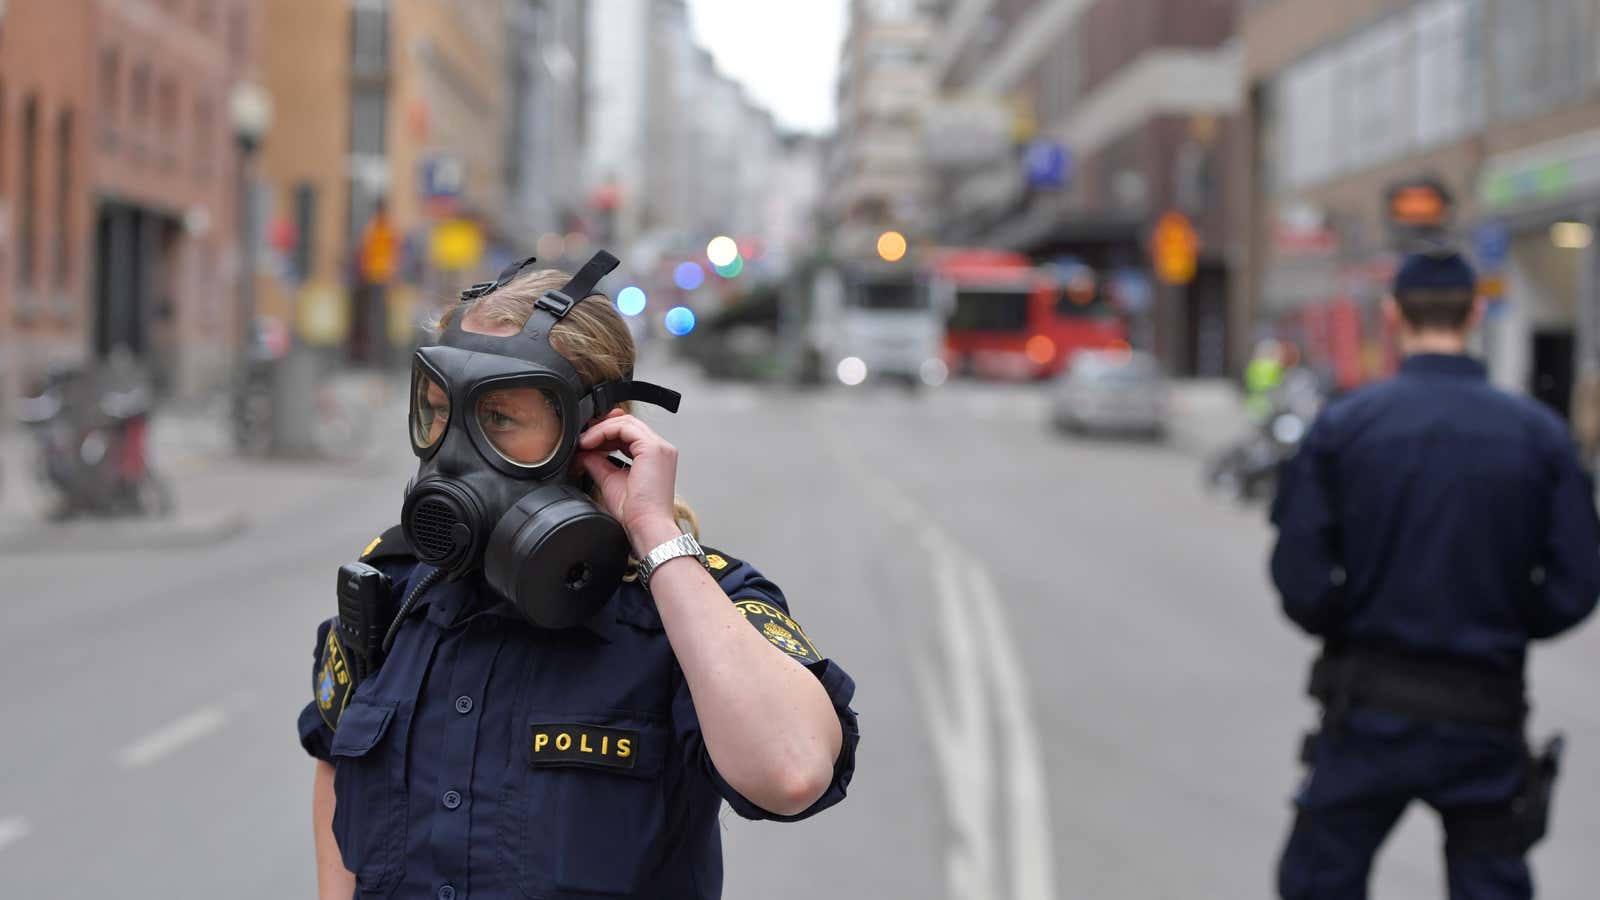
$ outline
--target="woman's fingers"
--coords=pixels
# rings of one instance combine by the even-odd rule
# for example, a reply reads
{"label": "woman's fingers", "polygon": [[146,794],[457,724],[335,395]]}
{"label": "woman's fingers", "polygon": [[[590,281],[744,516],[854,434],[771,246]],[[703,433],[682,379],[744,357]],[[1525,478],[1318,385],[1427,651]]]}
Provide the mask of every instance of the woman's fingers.
{"label": "woman's fingers", "polygon": [[614,450],[623,450],[636,457],[652,446],[667,448],[671,447],[663,439],[640,420],[630,415],[624,414],[605,419],[590,428],[580,436],[579,447],[586,450],[604,448]]}

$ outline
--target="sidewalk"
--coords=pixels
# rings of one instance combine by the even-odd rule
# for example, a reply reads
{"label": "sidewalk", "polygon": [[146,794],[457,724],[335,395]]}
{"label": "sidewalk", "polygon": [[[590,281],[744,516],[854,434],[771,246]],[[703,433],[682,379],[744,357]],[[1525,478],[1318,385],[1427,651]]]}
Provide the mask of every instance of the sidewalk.
{"label": "sidewalk", "polygon": [[51,523],[44,515],[54,502],[53,489],[34,476],[36,450],[33,437],[23,428],[8,424],[0,430],[0,554],[60,551],[159,549],[213,544],[243,532],[262,511],[293,505],[326,489],[330,480],[339,481],[365,469],[389,444],[403,448],[404,391],[389,389],[363,438],[365,446],[345,462],[311,460],[291,462],[242,458],[234,452],[226,395],[199,404],[164,406],[151,418],[149,464],[166,479],[174,494],[175,512],[168,517],[86,518],[63,523]]}

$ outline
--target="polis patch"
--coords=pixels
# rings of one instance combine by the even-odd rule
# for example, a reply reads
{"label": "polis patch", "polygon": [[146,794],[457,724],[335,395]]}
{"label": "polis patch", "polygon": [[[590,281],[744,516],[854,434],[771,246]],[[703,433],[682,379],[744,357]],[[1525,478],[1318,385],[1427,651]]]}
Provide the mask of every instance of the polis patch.
{"label": "polis patch", "polygon": [[321,661],[312,681],[319,713],[327,726],[335,731],[352,689],[352,676],[343,649],[331,627],[322,649]]}
{"label": "polis patch", "polygon": [[530,764],[535,767],[578,765],[625,769],[634,768],[639,750],[639,731],[584,724],[543,723],[530,725]]}
{"label": "polis patch", "polygon": [[734,599],[735,606],[755,628],[775,646],[804,663],[815,663],[821,661],[821,656],[798,624],[780,609],[759,599],[753,598]]}

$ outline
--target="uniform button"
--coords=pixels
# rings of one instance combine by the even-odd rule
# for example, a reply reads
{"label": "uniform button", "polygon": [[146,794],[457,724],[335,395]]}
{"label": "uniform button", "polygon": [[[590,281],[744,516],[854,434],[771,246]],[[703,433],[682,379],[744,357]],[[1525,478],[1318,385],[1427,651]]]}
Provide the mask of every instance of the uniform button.
{"label": "uniform button", "polygon": [[443,805],[448,809],[454,810],[460,806],[462,798],[458,791],[450,790],[443,795]]}
{"label": "uniform button", "polygon": [[437,895],[440,900],[456,900],[457,894],[456,889],[451,885],[447,883],[440,887]]}
{"label": "uniform button", "polygon": [[468,696],[463,695],[457,698],[455,702],[455,707],[457,712],[464,715],[470,713],[473,707],[473,700]]}

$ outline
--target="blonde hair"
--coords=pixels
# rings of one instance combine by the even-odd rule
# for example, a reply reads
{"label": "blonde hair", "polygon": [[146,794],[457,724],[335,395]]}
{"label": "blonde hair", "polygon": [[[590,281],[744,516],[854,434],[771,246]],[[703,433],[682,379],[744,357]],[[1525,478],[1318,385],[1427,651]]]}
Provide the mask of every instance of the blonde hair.
{"label": "blonde hair", "polygon": [[[596,293],[581,299],[550,332],[550,345],[571,363],[586,388],[609,381],[633,377],[636,354],[633,338],[623,318],[605,295]],[[544,293],[564,287],[573,276],[558,269],[545,269],[523,274],[486,296],[477,299],[460,301],[445,310],[431,328],[438,335],[456,316],[469,317],[484,324],[521,328],[532,315],[536,302]],[[679,497],[674,497],[674,515],[678,524],[699,539],[699,521],[693,509]],[[631,413],[633,404],[624,401],[615,406]],[[611,410],[595,410],[596,418],[602,417]],[[591,488],[591,494],[598,501],[598,487]]]}

